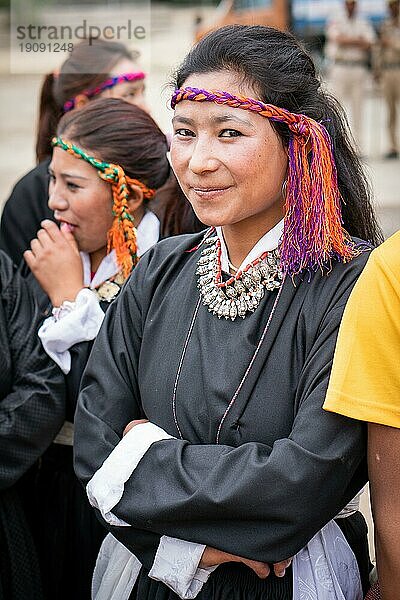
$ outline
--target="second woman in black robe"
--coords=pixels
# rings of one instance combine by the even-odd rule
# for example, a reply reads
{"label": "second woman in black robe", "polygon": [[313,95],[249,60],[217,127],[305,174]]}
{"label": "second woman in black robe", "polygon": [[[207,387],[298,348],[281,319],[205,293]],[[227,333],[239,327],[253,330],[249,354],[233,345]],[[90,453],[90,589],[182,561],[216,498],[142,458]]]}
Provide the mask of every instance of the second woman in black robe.
{"label": "second woman in black robe", "polygon": [[21,479],[51,443],[63,424],[65,416],[65,403],[64,380],[62,373],[44,352],[37,334],[40,313],[27,284],[6,254],[0,251],[0,371],[1,375],[0,390],[0,600],[41,600],[42,590],[38,559],[23,504],[32,501],[32,488],[20,485]]}

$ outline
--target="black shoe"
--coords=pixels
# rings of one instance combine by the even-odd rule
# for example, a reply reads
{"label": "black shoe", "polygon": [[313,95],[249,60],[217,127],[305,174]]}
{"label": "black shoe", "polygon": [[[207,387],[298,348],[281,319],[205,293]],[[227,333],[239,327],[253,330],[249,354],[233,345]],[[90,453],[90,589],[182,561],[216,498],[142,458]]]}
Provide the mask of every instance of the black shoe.
{"label": "black shoe", "polygon": [[391,151],[385,154],[384,157],[385,159],[389,160],[394,159],[398,159],[399,157],[399,153],[395,150],[391,150]]}

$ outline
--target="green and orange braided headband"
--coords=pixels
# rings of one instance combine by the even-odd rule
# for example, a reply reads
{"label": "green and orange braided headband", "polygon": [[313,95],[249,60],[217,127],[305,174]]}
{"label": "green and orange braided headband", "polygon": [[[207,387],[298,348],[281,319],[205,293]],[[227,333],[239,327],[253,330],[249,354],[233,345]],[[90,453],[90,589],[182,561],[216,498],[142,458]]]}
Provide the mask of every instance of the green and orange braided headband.
{"label": "green and orange braided headband", "polygon": [[130,178],[126,175],[122,167],[118,165],[101,161],[87,154],[80,148],[68,141],[64,140],[60,137],[53,137],[52,146],[56,146],[79,158],[83,159],[96,169],[100,178],[111,184],[113,195],[113,205],[112,210],[114,217],[113,224],[108,233],[107,252],[115,248],[117,261],[126,279],[138,261],[136,235],[133,219],[128,210],[129,186],[134,185],[139,187],[145,199],[150,199],[154,196],[155,190],[149,188],[138,180]]}
{"label": "green and orange braided headband", "polygon": [[346,263],[360,252],[342,226],[340,195],[337,180],[337,175],[330,136],[324,126],[306,115],[292,113],[285,109],[250,98],[233,95],[223,91],[211,91],[190,87],[175,90],[171,102],[172,109],[181,101],[213,102],[217,104],[252,111],[275,122],[283,123],[287,125],[291,133],[288,150],[289,157],[284,228],[280,250],[282,269],[290,275],[296,275],[306,269],[313,270],[330,266],[332,258]]}

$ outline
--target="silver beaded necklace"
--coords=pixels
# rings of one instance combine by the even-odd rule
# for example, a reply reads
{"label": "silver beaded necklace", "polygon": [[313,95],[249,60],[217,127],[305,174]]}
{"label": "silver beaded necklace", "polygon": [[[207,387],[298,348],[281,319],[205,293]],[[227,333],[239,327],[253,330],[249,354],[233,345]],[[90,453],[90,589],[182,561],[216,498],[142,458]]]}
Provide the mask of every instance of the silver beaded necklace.
{"label": "silver beaded necklace", "polygon": [[278,249],[263,253],[260,257],[253,261],[242,270],[238,270],[232,277],[225,281],[222,277],[221,260],[221,243],[217,235],[203,239],[204,246],[197,264],[198,285],[202,301],[210,312],[221,318],[234,320],[238,317],[245,318],[247,314],[255,311],[264,295],[265,290],[272,291],[281,287],[283,279]]}

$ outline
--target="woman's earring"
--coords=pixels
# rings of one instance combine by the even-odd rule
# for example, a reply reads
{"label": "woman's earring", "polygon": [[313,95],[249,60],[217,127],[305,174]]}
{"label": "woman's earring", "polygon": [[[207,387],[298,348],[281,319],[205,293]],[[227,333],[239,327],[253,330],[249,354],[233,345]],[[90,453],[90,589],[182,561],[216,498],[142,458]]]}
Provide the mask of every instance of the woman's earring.
{"label": "woman's earring", "polygon": [[285,179],[282,184],[281,191],[283,199],[284,198],[286,198],[287,190],[287,179]]}

